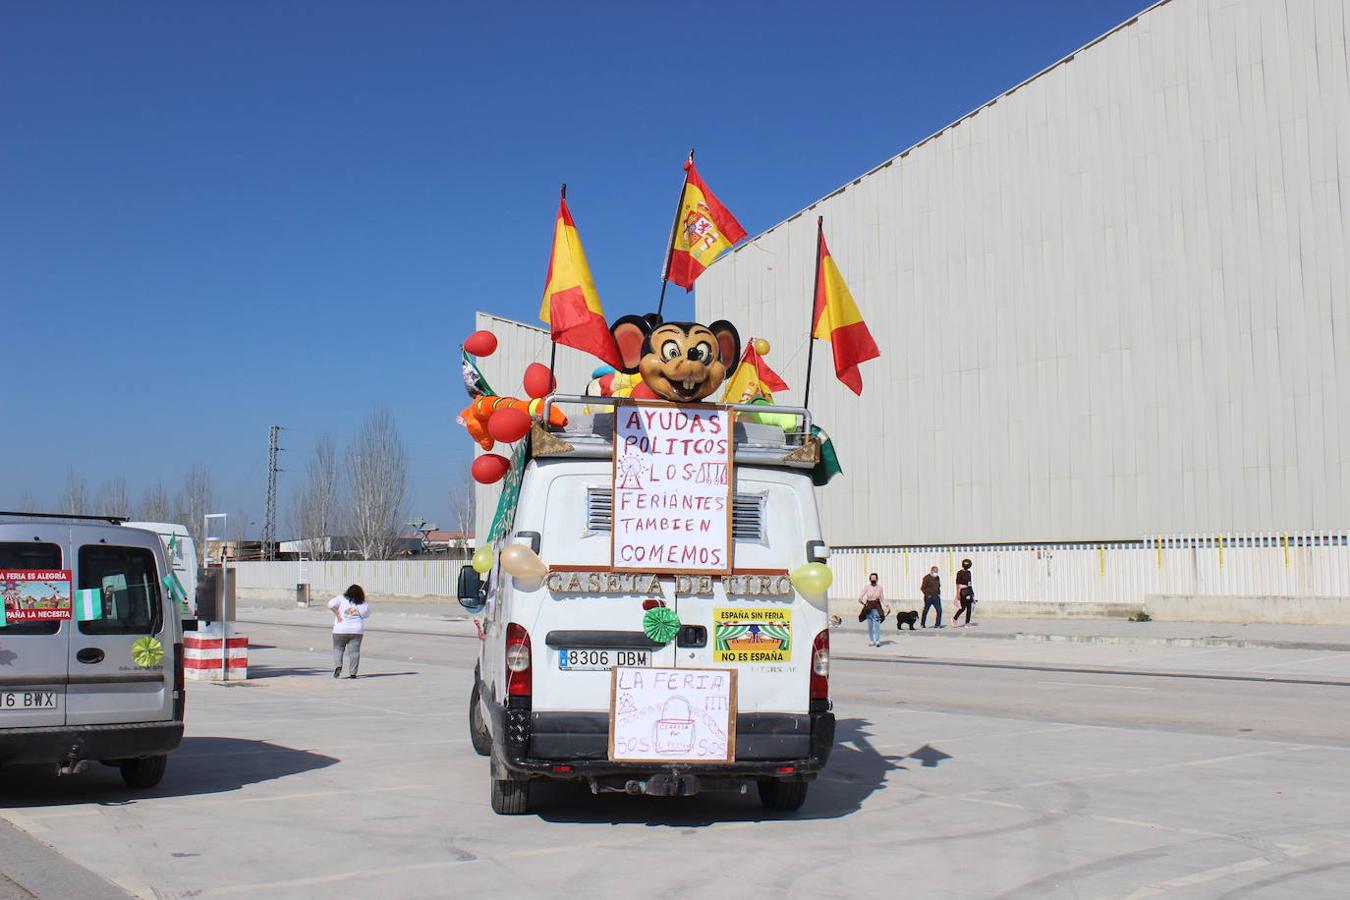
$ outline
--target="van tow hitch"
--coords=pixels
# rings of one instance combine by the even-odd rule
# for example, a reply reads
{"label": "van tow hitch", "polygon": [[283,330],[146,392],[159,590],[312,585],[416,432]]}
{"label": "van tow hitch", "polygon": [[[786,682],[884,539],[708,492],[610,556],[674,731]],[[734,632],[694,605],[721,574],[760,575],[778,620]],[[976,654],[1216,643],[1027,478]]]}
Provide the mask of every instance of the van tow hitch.
{"label": "van tow hitch", "polygon": [[83,772],[88,767],[88,761],[82,758],[81,745],[77,743],[73,745],[57,767],[56,773],[58,776],[77,775]]}

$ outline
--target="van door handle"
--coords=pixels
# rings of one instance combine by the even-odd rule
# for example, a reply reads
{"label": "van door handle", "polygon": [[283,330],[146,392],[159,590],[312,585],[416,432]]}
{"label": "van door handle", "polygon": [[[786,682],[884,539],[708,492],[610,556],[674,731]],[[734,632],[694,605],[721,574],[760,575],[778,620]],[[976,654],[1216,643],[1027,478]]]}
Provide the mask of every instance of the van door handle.
{"label": "van door handle", "polygon": [[98,663],[104,660],[105,654],[102,649],[95,647],[83,648],[77,652],[76,658],[80,663],[93,664]]}

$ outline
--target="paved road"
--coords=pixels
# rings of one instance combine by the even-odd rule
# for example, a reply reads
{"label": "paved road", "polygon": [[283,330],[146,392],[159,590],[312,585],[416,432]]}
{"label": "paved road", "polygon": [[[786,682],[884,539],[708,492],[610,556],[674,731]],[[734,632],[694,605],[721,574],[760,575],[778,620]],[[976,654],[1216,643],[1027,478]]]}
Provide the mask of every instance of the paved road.
{"label": "paved road", "polygon": [[917,896],[1008,897],[1340,897],[1350,872],[1349,685],[1322,678],[1253,681],[1236,659],[1227,672],[1208,669],[1186,655],[1212,651],[1166,648],[1167,670],[1205,677],[1157,676],[1139,659],[1123,675],[1074,670],[1110,667],[1119,648],[1040,645],[1034,658],[978,657],[966,645],[1003,645],[1004,641],[962,641],[963,658],[836,662],[833,683],[840,724],[836,754],[800,814],[766,818],[752,797],[713,796],[676,800],[591,795],[573,786],[539,791],[536,816],[496,818],[487,807],[486,763],[467,746],[463,715],[475,641],[461,636],[374,632],[367,640],[365,679],[338,682],[327,676],[327,633],[317,628],[253,624],[252,681],[237,685],[193,685],[188,736],[159,789],[141,797],[124,790],[112,769],[61,780],[35,769],[0,772],[0,817],[135,895],[168,897],[214,895],[431,897],[511,888],[521,895],[676,896],[699,890],[734,896],[786,892],[823,896],[865,896],[900,887]]}

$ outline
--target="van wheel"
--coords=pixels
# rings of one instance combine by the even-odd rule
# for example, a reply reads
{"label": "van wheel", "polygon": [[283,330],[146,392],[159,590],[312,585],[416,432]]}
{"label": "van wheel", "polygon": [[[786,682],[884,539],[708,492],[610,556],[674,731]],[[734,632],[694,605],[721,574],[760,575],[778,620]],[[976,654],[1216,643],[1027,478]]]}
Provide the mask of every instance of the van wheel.
{"label": "van wheel", "polygon": [[475,752],[481,756],[489,756],[491,749],[491,736],[482,717],[480,700],[481,696],[481,685],[476,681],[471,692],[469,714],[469,724],[471,744]]}
{"label": "van wheel", "polygon": [[809,783],[804,781],[784,781],[766,778],[758,781],[758,791],[762,806],[770,811],[781,812],[790,812],[798,810],[806,799]]}
{"label": "van wheel", "polygon": [[528,811],[529,803],[530,781],[525,779],[517,780],[505,780],[491,779],[491,806],[494,813],[501,815],[519,815],[524,814]]}
{"label": "van wheel", "polygon": [[119,765],[122,778],[127,787],[138,789],[147,789],[155,787],[161,780],[165,774],[167,763],[167,755],[158,755],[122,761]]}

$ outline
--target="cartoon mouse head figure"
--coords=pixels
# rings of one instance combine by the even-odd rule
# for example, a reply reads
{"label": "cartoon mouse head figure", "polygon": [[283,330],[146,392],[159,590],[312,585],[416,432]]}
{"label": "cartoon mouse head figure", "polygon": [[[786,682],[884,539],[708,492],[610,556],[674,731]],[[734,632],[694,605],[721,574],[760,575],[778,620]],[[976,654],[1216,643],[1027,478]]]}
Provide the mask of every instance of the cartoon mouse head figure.
{"label": "cartoon mouse head figure", "polygon": [[622,371],[626,374],[641,373],[643,384],[633,391],[633,397],[650,396],[677,402],[692,402],[702,400],[716,392],[735,369],[740,357],[741,343],[737,329],[730,322],[719,320],[707,326],[688,322],[662,322],[659,316],[651,314],[645,316],[625,316],[617,320],[611,328],[623,362]]}

